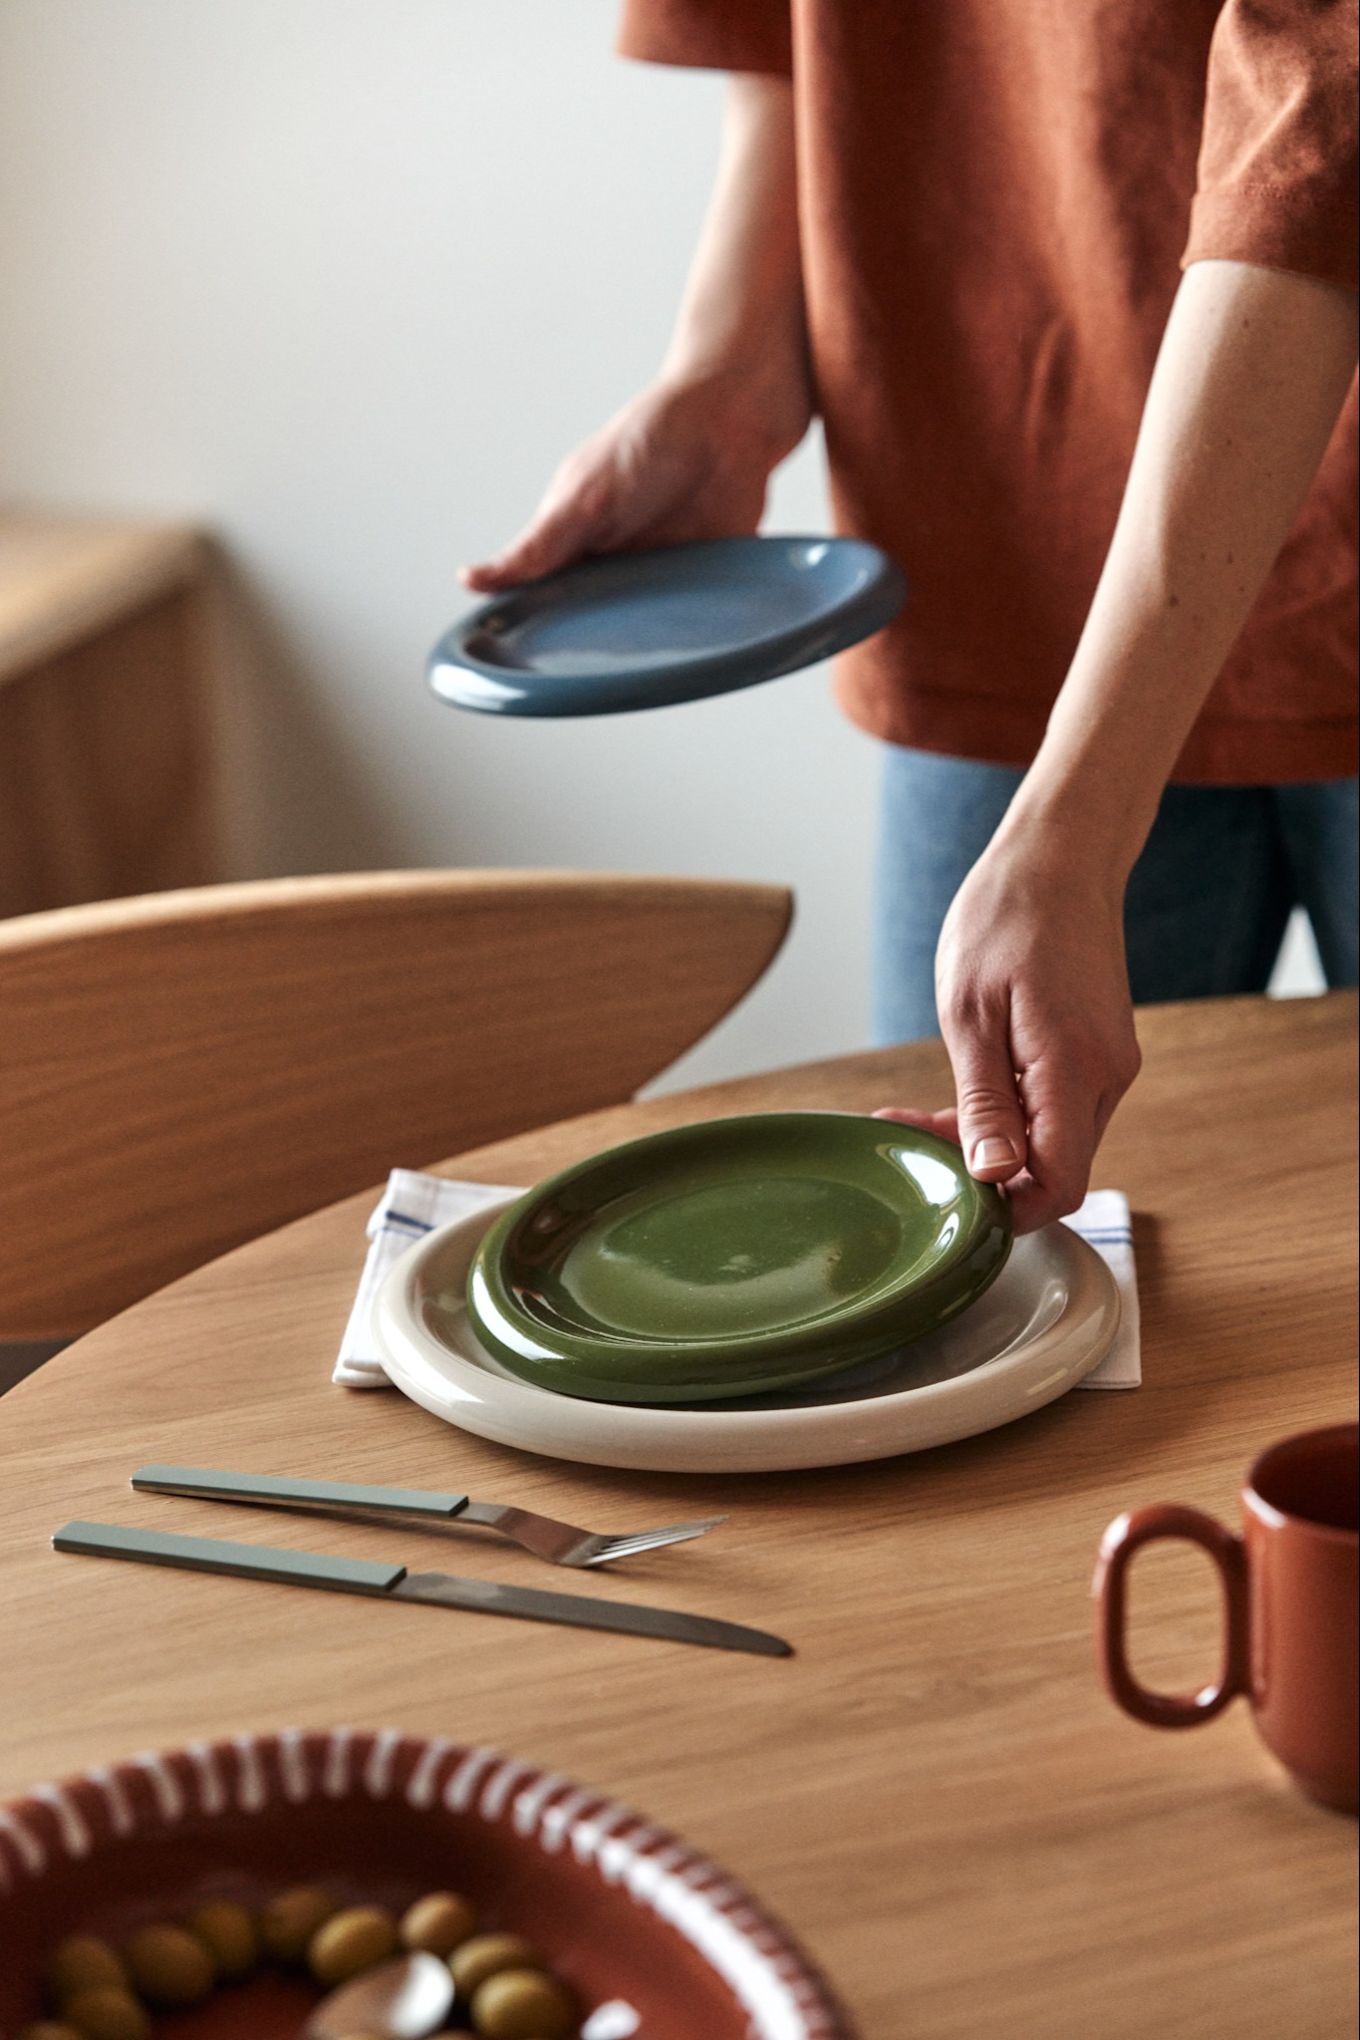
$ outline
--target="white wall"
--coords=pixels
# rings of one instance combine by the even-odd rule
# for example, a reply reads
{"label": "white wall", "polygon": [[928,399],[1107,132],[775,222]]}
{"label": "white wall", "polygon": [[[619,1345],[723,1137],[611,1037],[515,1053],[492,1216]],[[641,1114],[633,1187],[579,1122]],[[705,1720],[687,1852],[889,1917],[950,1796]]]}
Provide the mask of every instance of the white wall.
{"label": "white wall", "polygon": [[[742,1012],[685,1066],[689,1080],[863,1045],[874,753],[829,705],[824,671],[686,710],[558,725],[500,724],[441,708],[423,690],[424,652],[465,602],[452,569],[511,535],[560,456],[648,376],[661,351],[714,168],[720,81],[622,63],[611,55],[613,0],[0,0],[0,498],[196,517],[221,536],[250,631],[257,751],[243,867],[271,871],[419,863],[536,864],[730,875],[792,882],[801,913],[785,959]],[[770,519],[779,529],[826,528],[817,462],[809,449],[780,477]]]}
{"label": "white wall", "polygon": [[[749,1004],[682,1068],[687,1081],[863,1045],[875,752],[831,708],[823,672],[681,711],[552,726],[475,719],[438,706],[422,688],[424,652],[465,602],[452,571],[516,529],[556,460],[650,374],[662,348],[712,173],[721,85],[715,78],[623,64],[610,55],[614,0],[0,0],[0,499],[194,517],[218,534],[232,563],[235,607],[249,638],[239,706],[257,736],[248,785],[237,788],[238,869],[281,871],[391,864],[535,864],[732,875],[793,883],[801,911],[787,954]],[[815,450],[807,449],[778,478],[770,521],[778,529],[826,528]]]}

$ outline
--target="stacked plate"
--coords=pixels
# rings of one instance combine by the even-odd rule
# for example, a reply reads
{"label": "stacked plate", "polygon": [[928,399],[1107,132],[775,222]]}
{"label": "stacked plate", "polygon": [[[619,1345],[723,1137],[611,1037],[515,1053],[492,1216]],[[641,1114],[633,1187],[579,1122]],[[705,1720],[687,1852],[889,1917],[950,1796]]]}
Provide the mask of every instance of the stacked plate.
{"label": "stacked plate", "polygon": [[1119,1328],[1119,1292],[1101,1256],[1063,1224],[1012,1242],[1006,1200],[969,1177],[958,1150],[926,1133],[854,1114],[793,1113],[708,1122],[625,1145],[431,1233],[397,1261],[377,1295],[373,1323],[389,1380],[415,1402],[465,1432],[558,1459],[669,1473],[749,1473],[854,1463],[930,1448],[1013,1422],[1065,1394],[1106,1356]]}
{"label": "stacked plate", "polygon": [[611,1150],[549,1180],[507,1210],[484,1238],[472,1263],[467,1295],[469,1321],[483,1347],[512,1374],[541,1388],[601,1402],[650,1405],[720,1401],[805,1386],[880,1356],[949,1322],[982,1295],[1001,1271],[1012,1245],[1008,1209],[998,1191],[969,1177],[959,1150],[928,1134],[870,1118],[828,1112],[751,1116],[682,1127]]}

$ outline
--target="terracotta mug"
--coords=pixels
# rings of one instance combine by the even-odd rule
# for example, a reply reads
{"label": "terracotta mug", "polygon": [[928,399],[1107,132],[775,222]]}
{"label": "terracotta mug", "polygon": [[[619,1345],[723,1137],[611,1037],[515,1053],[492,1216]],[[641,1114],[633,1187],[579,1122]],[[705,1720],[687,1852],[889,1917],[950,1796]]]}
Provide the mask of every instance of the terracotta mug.
{"label": "terracotta mug", "polygon": [[[1213,1719],[1239,1694],[1249,1699],[1261,1738],[1307,1794],[1330,1806],[1353,1812],[1357,1806],[1357,1593],[1358,1585],[1357,1484],[1360,1426],[1342,1425],[1300,1434],[1273,1445],[1254,1463],[1242,1492],[1243,1533],[1239,1537],[1196,1509],[1156,1504],[1119,1517],[1104,1533],[1094,1582],[1097,1650],[1106,1684],[1118,1704],[1137,1720],[1168,1728],[1197,1727]],[[1222,1670],[1217,1683],[1192,1696],[1159,1695],[1139,1685],[1128,1667],[1125,1639],[1128,1566],[1139,1547],[1165,1537],[1184,1539],[1203,1547],[1219,1568],[1224,1594],[1227,1633]]]}

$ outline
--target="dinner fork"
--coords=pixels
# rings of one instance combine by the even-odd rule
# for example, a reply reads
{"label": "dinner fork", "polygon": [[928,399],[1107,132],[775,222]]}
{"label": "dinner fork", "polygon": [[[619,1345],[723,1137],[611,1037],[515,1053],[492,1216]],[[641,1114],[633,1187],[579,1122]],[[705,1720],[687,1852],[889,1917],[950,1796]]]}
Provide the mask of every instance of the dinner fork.
{"label": "dinner fork", "polygon": [[572,1568],[593,1568],[664,1546],[694,1539],[727,1519],[719,1515],[630,1533],[598,1534],[518,1506],[474,1501],[466,1495],[360,1484],[235,1473],[215,1469],[155,1464],[142,1467],[131,1478],[136,1490],[232,1502],[353,1521],[472,1525],[497,1532],[546,1563]]}

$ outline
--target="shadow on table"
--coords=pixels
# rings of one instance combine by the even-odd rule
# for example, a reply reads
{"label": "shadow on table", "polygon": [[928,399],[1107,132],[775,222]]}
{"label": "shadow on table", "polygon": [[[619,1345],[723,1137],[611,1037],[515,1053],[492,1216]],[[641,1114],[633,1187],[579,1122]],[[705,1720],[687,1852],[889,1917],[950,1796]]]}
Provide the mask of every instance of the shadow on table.
{"label": "shadow on table", "polygon": [[43,1363],[61,1350],[67,1341],[55,1340],[36,1342],[0,1342],[0,1397],[38,1369]]}

